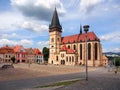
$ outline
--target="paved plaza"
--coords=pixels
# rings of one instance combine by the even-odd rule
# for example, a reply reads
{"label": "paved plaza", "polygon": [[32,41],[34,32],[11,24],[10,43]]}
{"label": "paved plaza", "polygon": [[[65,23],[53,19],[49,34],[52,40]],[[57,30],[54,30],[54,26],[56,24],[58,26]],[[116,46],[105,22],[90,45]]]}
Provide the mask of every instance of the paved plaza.
{"label": "paved plaza", "polygon": [[[49,73],[54,71],[54,73],[59,72],[58,74],[54,75],[56,74],[43,75],[38,77],[38,75],[36,76],[34,75],[37,74],[42,75],[40,71],[44,72],[42,71],[44,70],[37,70],[36,68],[32,70],[31,68],[31,72],[32,73],[28,73],[27,70],[28,72],[30,69],[26,67],[23,65],[25,69],[25,70],[24,70],[25,72],[22,71],[20,71],[19,74],[16,70],[17,69],[19,72],[19,69],[20,68],[16,67],[15,71],[12,71],[12,68],[9,73],[8,71],[6,72],[11,74],[7,74],[8,77],[11,78],[9,77],[13,74],[11,72],[16,75],[20,74],[20,76],[18,76],[22,79],[18,79],[18,77],[17,77],[12,80],[10,79],[4,81],[0,81],[0,90],[120,90],[120,73],[119,71],[116,75],[114,72],[108,72],[108,69],[103,67],[97,68],[89,67],[88,70],[89,70],[88,75],[88,81],[84,80],[78,82],[67,86],[59,87],[39,88],[35,88],[33,87],[44,85],[61,81],[67,80],[71,80],[80,78],[85,78],[85,71],[79,72],[78,71],[84,68],[86,67],[80,67],[81,66],[75,67],[70,67],[62,66],[46,66],[46,68],[43,66],[37,66],[38,69],[40,69],[40,68],[48,71],[47,67],[49,68]],[[66,72],[67,69],[72,69],[69,71],[74,71],[75,68],[76,70],[76,72],[68,73],[64,73],[62,71],[63,68],[64,70],[64,72]],[[23,78],[23,74],[25,75],[31,75],[31,77],[29,76],[29,78]],[[30,68],[35,67],[37,67],[33,65],[32,64]],[[56,69],[54,69],[54,67],[58,68]],[[0,72],[4,72],[6,71],[2,71]],[[62,73],[60,73],[61,70]],[[35,74],[31,74],[33,73],[35,73]],[[23,68],[21,68],[22,69],[23,71]],[[78,68],[82,68],[80,69]],[[47,74],[48,72],[47,73],[44,74]],[[15,79],[17,78],[17,80]],[[51,69],[53,70],[50,70]]]}
{"label": "paved plaza", "polygon": [[84,81],[86,80],[78,82],[68,86],[65,86],[54,90],[120,90],[120,73],[117,73],[116,76],[114,72],[108,72],[107,69],[104,68],[100,68],[98,71],[92,72],[89,73],[89,77],[88,81]]}

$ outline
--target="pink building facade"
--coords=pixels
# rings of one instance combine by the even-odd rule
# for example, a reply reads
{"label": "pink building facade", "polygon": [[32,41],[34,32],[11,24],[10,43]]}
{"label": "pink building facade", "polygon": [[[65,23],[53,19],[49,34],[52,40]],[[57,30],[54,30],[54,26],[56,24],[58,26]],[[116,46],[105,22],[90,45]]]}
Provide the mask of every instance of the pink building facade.
{"label": "pink building facade", "polygon": [[24,48],[22,47],[24,46],[15,46],[14,48],[15,56],[16,54],[15,58],[16,56],[16,62],[21,62],[19,63],[23,62],[26,62],[27,60],[27,54]]}

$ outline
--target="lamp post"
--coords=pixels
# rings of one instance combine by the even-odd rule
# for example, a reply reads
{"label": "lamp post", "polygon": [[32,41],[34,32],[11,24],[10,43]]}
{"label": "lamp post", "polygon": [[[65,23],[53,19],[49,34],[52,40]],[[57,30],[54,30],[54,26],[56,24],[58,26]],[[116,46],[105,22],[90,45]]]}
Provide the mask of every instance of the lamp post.
{"label": "lamp post", "polygon": [[85,59],[86,63],[86,75],[85,76],[87,82],[88,80],[88,52],[87,48],[88,50],[87,45],[87,33],[89,29],[89,25],[85,25],[83,26],[85,33],[85,39],[86,51],[86,55]]}

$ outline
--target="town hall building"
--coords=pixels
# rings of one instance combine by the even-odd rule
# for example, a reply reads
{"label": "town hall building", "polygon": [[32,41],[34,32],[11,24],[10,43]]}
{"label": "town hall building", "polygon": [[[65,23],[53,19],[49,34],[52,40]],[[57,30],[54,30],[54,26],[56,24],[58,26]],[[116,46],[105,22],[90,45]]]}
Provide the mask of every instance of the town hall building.
{"label": "town hall building", "polygon": [[80,27],[80,33],[74,35],[66,36],[62,37],[62,26],[60,24],[59,19],[56,8],[55,7],[55,11],[54,11],[51,23],[49,26],[50,41],[49,46],[49,58],[48,62],[49,64],[64,65],[85,65],[86,59],[85,60],[86,56],[86,42],[85,44],[86,36],[87,34],[87,52],[88,66],[101,66],[103,65],[102,54],[102,50],[100,40],[96,35],[94,32],[90,32],[86,33],[82,31],[82,27]]}

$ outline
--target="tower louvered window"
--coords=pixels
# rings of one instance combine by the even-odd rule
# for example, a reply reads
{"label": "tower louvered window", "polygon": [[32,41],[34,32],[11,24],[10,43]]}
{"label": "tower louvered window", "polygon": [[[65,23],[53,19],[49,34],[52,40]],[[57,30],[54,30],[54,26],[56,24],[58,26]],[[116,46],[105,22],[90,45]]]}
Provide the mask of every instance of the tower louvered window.
{"label": "tower louvered window", "polygon": [[54,38],[53,39],[52,37],[51,42],[54,42]]}

